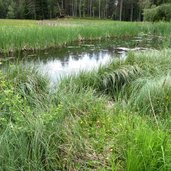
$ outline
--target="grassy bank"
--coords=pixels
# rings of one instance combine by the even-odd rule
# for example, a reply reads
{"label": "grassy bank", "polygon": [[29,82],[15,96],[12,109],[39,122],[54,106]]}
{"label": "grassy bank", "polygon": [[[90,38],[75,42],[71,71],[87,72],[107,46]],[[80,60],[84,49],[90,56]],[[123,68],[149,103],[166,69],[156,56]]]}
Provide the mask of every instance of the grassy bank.
{"label": "grassy bank", "polygon": [[74,41],[92,40],[99,39],[103,39],[113,37],[121,38],[126,37],[132,37],[142,35],[142,33],[147,34],[167,37],[167,43],[165,40],[164,46],[170,45],[170,41],[171,23],[143,23],[137,22],[133,23],[125,22],[119,22],[108,20],[90,20],[68,19],[63,20],[42,21],[20,20],[0,20],[0,52],[5,53],[24,50],[36,50],[45,49],[51,47],[58,47],[63,46]]}
{"label": "grassy bank", "polygon": [[43,171],[60,170],[129,170],[127,171],[138,170],[171,170],[171,160],[170,127],[171,119],[170,115],[171,109],[170,103],[171,97],[170,85],[171,76],[170,78],[171,69],[170,65],[171,55],[171,50],[163,50],[161,51],[151,51],[139,53],[130,53],[128,57],[125,61],[112,61],[109,66],[102,67],[97,71],[86,73],[82,73],[78,76],[73,76],[62,81],[57,90],[53,93],[48,91],[48,80],[39,75],[35,69],[25,68],[21,66],[11,66],[11,69],[0,75],[0,110],[1,108],[0,129],[0,170],[16,171],[19,170],[39,170]]}

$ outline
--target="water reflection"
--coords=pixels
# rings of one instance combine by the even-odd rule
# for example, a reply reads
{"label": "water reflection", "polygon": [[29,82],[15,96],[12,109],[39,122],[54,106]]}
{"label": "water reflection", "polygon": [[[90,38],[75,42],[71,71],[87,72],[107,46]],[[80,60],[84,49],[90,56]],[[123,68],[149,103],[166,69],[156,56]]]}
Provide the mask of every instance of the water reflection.
{"label": "water reflection", "polygon": [[112,40],[108,41],[98,42],[93,42],[93,44],[80,44],[67,46],[63,48],[54,48],[42,51],[26,53],[25,52],[20,55],[16,56],[13,58],[8,57],[4,58],[3,65],[4,68],[8,68],[8,62],[4,61],[9,61],[17,65],[20,63],[25,66],[23,67],[29,66],[37,68],[39,72],[49,77],[52,83],[57,83],[61,77],[64,77],[70,75],[79,73],[81,71],[90,71],[94,69],[96,69],[101,65],[106,65],[111,59],[116,57],[120,57],[124,59],[127,53],[127,52],[122,49],[117,47],[128,47],[126,48],[134,47],[134,44],[129,44],[128,46],[128,41],[122,40]]}
{"label": "water reflection", "polygon": [[[101,51],[94,53],[93,52],[87,53],[82,53],[78,55],[76,55],[70,54],[70,55],[66,57],[61,59],[57,58],[53,58],[45,60],[40,60],[34,61],[34,66],[36,66],[40,72],[48,76],[52,82],[56,83],[61,77],[68,76],[74,74],[76,74],[81,71],[90,71],[94,69],[96,69],[101,65],[105,65],[110,61],[113,56],[114,51],[113,53],[112,53]],[[32,65],[32,61],[30,64],[30,62],[26,64],[28,65]]]}

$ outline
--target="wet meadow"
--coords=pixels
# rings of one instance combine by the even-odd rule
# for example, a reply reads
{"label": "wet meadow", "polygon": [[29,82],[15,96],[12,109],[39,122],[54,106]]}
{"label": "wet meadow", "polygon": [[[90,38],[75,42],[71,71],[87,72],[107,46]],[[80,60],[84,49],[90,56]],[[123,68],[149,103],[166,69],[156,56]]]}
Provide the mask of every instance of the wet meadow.
{"label": "wet meadow", "polygon": [[[0,61],[0,161],[0,170],[5,171],[34,170],[41,171],[66,170],[70,171],[85,170],[140,171],[171,170],[171,64],[170,66],[171,58],[171,24],[162,22],[157,23],[139,22],[119,22],[107,20],[94,20],[64,19],[62,20],[42,21],[20,20],[0,20],[0,50],[1,54]],[[47,75],[41,73],[36,65],[23,65],[21,57],[16,58],[18,53],[33,58],[37,58],[36,55],[28,55],[27,52],[33,54],[52,48],[59,49],[65,48],[74,43],[73,49],[79,44],[87,41],[93,45],[94,41],[109,42],[112,40],[122,39],[126,44],[117,45],[114,50],[119,50],[119,46],[124,46],[126,48],[126,57],[115,56],[102,65],[97,68],[85,71],[85,70],[61,78],[57,85],[51,89],[51,80]],[[15,57],[18,63],[11,60],[10,56]],[[130,40],[135,40],[130,48]]]}

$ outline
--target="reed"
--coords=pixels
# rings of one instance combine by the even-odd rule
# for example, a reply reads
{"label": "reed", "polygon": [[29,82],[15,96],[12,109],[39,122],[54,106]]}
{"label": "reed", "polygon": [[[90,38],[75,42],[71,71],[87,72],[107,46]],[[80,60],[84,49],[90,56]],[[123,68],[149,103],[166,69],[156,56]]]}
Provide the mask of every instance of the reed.
{"label": "reed", "polygon": [[79,42],[84,40],[88,40],[105,39],[115,37],[119,38],[128,37],[133,37],[138,36],[144,34],[150,34],[153,36],[163,36],[168,38],[162,42],[163,46],[170,46],[170,38],[169,34],[171,30],[170,23],[153,23],[155,24],[147,23],[142,23],[138,22],[134,23],[124,22],[119,22],[107,20],[90,20],[68,19],[65,20],[40,21],[20,20],[1,20],[0,29],[1,34],[0,35],[0,52],[3,53],[28,50],[36,50],[45,49],[50,47],[54,47],[65,46],[65,45],[75,41]]}

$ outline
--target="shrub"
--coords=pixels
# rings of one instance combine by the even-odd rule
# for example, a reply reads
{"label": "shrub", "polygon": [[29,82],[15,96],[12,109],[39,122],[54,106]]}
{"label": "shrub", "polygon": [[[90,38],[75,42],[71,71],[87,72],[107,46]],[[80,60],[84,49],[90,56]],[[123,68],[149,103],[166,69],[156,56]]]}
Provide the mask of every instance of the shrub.
{"label": "shrub", "polygon": [[144,12],[144,20],[147,21],[154,21],[152,22],[159,21],[170,21],[171,19],[171,3],[167,3],[169,4],[165,4],[149,9],[145,9]]}
{"label": "shrub", "polygon": [[0,126],[1,128],[5,126],[9,121],[17,123],[22,121],[24,116],[23,115],[23,108],[27,107],[26,106],[25,102],[17,92],[15,91],[14,86],[11,82],[7,81],[6,76],[3,75],[1,71],[0,73],[0,112],[1,110],[0,117]]}

